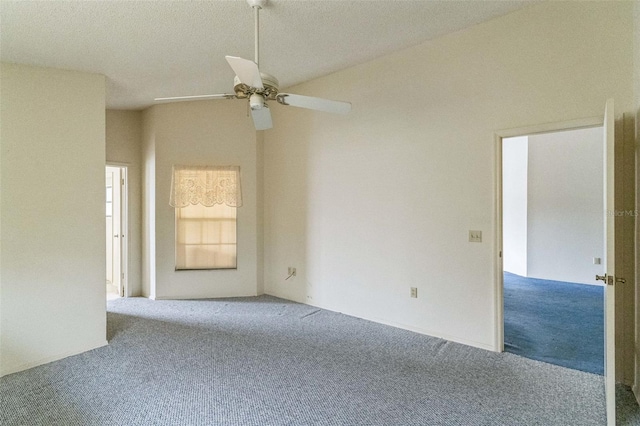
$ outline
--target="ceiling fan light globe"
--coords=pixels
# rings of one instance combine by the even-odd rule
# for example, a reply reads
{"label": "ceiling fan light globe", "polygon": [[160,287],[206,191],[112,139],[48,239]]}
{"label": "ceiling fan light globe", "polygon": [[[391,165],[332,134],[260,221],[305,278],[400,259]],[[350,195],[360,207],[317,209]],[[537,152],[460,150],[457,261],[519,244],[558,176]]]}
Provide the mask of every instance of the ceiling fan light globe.
{"label": "ceiling fan light globe", "polygon": [[264,97],[259,94],[255,93],[251,95],[249,99],[250,107],[253,110],[259,110],[263,108],[265,101]]}

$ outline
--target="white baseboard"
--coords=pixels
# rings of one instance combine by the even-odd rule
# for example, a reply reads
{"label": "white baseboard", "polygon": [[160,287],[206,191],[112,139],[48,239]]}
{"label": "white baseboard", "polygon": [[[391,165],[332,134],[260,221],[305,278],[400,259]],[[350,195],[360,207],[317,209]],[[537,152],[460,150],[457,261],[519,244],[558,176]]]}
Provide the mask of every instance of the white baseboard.
{"label": "white baseboard", "polygon": [[495,352],[494,346],[475,341],[460,338],[443,333],[434,332],[433,330],[425,329],[391,321],[387,321],[375,318],[357,317],[370,321],[394,327],[414,332],[432,337],[440,338],[449,341],[477,348]]}
{"label": "white baseboard", "polygon": [[95,344],[58,354],[50,356],[34,361],[22,364],[9,366],[0,370],[0,377],[32,368],[41,365],[62,359],[70,356],[77,355],[84,352],[108,345],[108,341],[104,340]]}
{"label": "white baseboard", "polygon": [[494,352],[496,352],[494,345],[460,338],[450,335],[436,332],[432,330],[426,329],[392,321],[390,321],[374,317],[370,317],[348,313],[340,312],[322,305],[303,301],[288,299],[284,297],[268,293],[265,294],[303,304],[338,313],[393,327],[414,332],[432,337],[440,338],[449,341],[469,346]]}
{"label": "white baseboard", "polygon": [[253,293],[241,294],[215,295],[200,296],[188,295],[163,296],[149,297],[150,300],[195,300],[218,299],[238,298],[251,297],[255,297],[259,294],[251,292]]}

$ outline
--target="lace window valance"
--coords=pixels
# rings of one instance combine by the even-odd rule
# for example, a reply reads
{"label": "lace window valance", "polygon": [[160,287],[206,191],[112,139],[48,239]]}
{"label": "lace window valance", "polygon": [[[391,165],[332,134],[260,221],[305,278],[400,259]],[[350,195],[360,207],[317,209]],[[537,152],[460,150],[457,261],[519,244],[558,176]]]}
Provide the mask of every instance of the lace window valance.
{"label": "lace window valance", "polygon": [[199,204],[210,207],[216,204],[225,204],[231,207],[242,207],[242,199],[239,166],[173,166],[172,183],[170,197],[170,206],[179,208]]}

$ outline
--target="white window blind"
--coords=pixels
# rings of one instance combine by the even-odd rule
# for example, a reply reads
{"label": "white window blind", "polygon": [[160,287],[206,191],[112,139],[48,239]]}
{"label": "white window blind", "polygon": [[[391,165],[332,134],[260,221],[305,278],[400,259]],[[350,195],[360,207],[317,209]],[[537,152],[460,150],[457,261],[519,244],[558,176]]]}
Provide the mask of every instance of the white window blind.
{"label": "white window blind", "polygon": [[175,270],[200,269],[235,269],[237,265],[237,206],[242,205],[239,166],[209,167],[174,166],[170,202],[175,208],[175,227],[176,231],[175,250]]}

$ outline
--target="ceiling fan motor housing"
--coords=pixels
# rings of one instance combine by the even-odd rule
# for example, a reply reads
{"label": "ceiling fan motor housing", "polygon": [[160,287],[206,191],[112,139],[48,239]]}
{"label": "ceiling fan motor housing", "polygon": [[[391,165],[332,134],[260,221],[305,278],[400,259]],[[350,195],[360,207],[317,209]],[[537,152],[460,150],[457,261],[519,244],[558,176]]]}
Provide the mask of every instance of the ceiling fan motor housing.
{"label": "ceiling fan motor housing", "polygon": [[247,98],[256,93],[262,95],[267,100],[275,100],[278,93],[279,83],[275,77],[266,73],[260,72],[260,74],[264,88],[262,89],[251,87],[241,82],[239,78],[235,75],[234,82],[234,92],[238,98]]}

